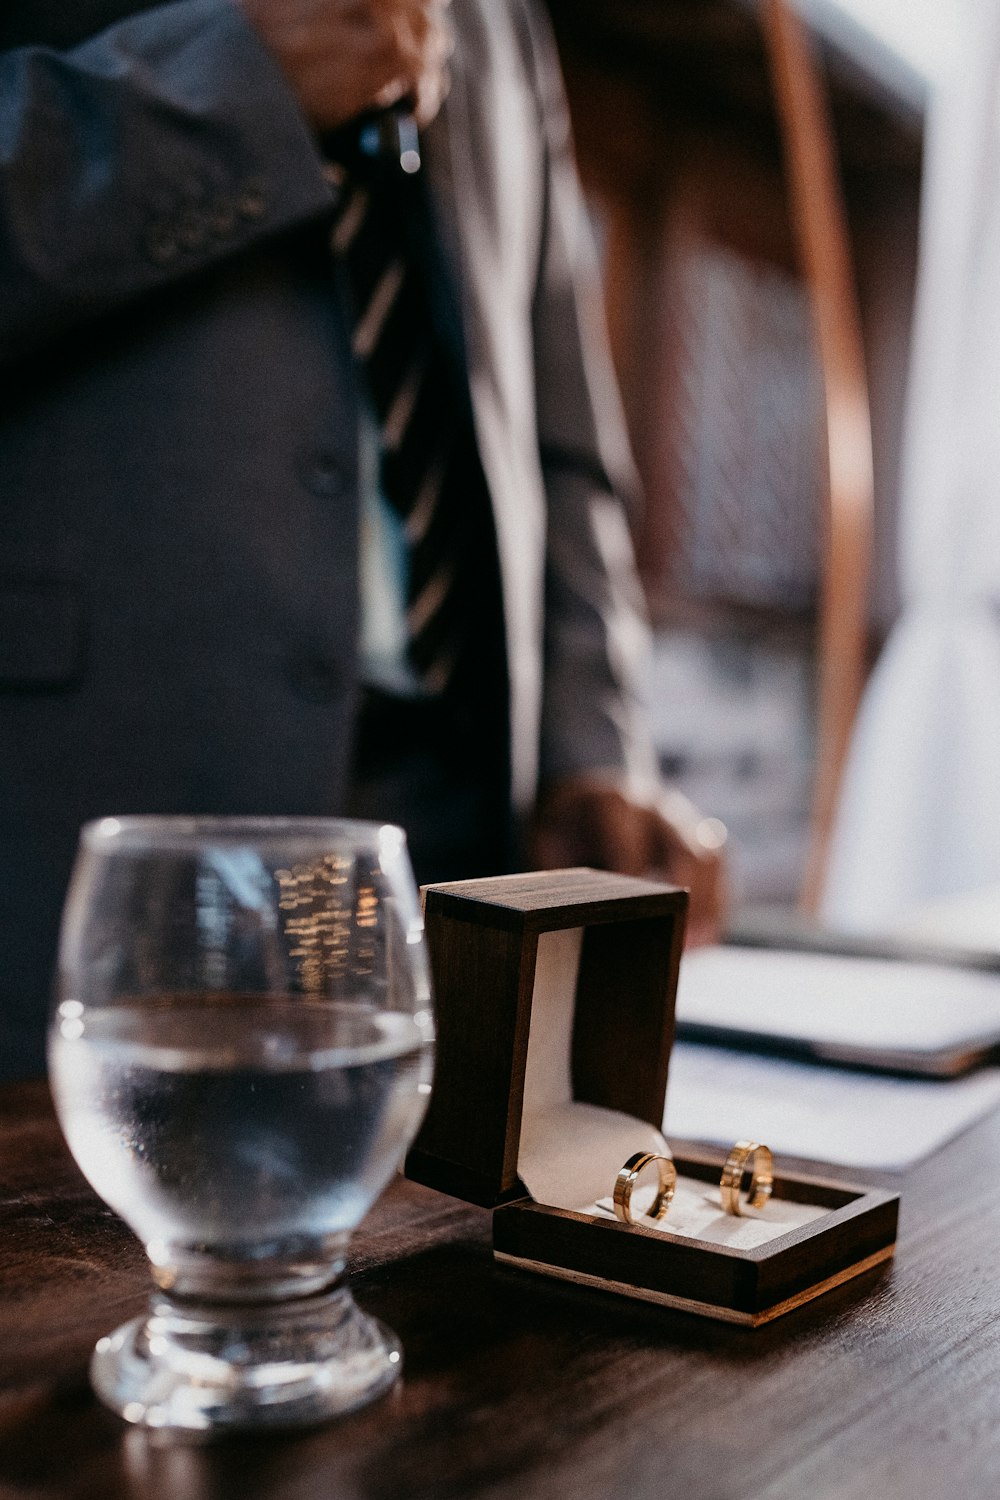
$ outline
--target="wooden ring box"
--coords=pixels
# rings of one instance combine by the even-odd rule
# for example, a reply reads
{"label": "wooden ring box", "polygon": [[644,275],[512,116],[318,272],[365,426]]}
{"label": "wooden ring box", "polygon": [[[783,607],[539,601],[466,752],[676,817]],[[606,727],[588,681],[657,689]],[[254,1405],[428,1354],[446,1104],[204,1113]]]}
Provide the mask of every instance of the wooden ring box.
{"label": "wooden ring box", "polygon": [[719,1163],[692,1155],[677,1157],[678,1195],[660,1226],[624,1225],[609,1212],[613,1177],[626,1158],[638,1150],[659,1150],[688,893],[674,887],[585,868],[428,886],[424,892],[426,932],[434,983],[438,1038],[435,1082],[427,1116],[405,1164],[408,1177],[493,1210],[493,1240],[498,1262],[723,1320],[756,1326],[887,1260],[895,1245],[899,1195],[778,1171],[770,1204],[745,1218],[723,1214],[718,1196]]}

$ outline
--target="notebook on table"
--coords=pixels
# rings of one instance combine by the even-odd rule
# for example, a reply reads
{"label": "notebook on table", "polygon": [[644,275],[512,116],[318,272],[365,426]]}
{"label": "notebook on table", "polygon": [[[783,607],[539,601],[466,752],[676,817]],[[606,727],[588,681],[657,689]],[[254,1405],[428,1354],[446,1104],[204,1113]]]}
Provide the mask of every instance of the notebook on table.
{"label": "notebook on table", "polygon": [[985,1063],[1000,1060],[1000,973],[947,964],[890,957],[731,945],[689,951],[682,960],[677,1003],[677,1035],[684,1040],[894,1073],[940,1078],[953,1078]]}

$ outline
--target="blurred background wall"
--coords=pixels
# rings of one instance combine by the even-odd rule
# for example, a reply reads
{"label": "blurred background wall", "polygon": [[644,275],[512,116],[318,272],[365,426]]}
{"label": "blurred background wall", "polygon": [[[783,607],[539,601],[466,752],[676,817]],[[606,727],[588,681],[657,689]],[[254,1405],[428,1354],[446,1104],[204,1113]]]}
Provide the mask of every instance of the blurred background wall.
{"label": "blurred background wall", "polygon": [[[548,0],[567,79],[579,160],[602,251],[612,345],[648,505],[636,541],[657,639],[651,687],[663,770],[704,808],[729,824],[737,905],[794,905],[803,889],[817,757],[817,607],[824,544],[823,406],[814,323],[788,166],[787,124],[781,117],[762,10],[748,0]],[[828,113],[860,321],[871,413],[874,521],[870,581],[865,583],[865,659],[873,662],[897,612],[896,527],[904,405],[917,261],[923,137],[927,100],[947,60],[960,13],[912,0],[801,0],[799,8]]]}

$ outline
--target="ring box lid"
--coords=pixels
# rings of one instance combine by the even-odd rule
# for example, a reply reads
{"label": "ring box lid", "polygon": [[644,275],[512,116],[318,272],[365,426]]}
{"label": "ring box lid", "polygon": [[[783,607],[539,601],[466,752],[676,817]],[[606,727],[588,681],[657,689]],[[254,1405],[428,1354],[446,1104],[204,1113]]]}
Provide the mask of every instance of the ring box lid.
{"label": "ring box lid", "polygon": [[[438,1039],[434,1085],[428,1113],[405,1165],[408,1177],[489,1208],[531,1195],[546,1201],[545,1178],[565,1171],[545,1143],[565,1140],[561,1100],[574,1100],[574,1135],[593,1127],[613,1161],[618,1153],[617,1138],[635,1143],[637,1121],[648,1127],[648,1149],[656,1149],[664,1110],[668,1067],[674,1032],[674,1005],[688,900],[686,891],[661,883],[582,868],[436,885],[424,888],[426,932],[434,981]],[[589,1168],[603,1181],[606,1169],[592,1162]],[[533,1164],[520,1155],[522,1146],[534,1154]]]}

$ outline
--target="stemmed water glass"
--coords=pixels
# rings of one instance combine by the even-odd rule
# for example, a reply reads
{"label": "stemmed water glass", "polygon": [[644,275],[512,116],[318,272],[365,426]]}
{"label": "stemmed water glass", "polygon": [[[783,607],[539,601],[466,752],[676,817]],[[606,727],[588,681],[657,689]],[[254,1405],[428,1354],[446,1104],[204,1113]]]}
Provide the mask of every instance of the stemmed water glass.
{"label": "stemmed water glass", "polygon": [[90,1369],[99,1397],[134,1424],[206,1435],[229,1429],[301,1425],[356,1408],[389,1388],[401,1368],[396,1336],[357,1307],[344,1278],[348,1238],[387,1183],[420,1124],[430,1091],[433,1021],[421,912],[402,831],[393,826],[318,819],[129,817],[85,826],[64,913],[49,1047],[50,1077],[60,1122],[75,1159],[94,1188],[144,1242],[156,1288],[147,1312],[98,1342]]}

